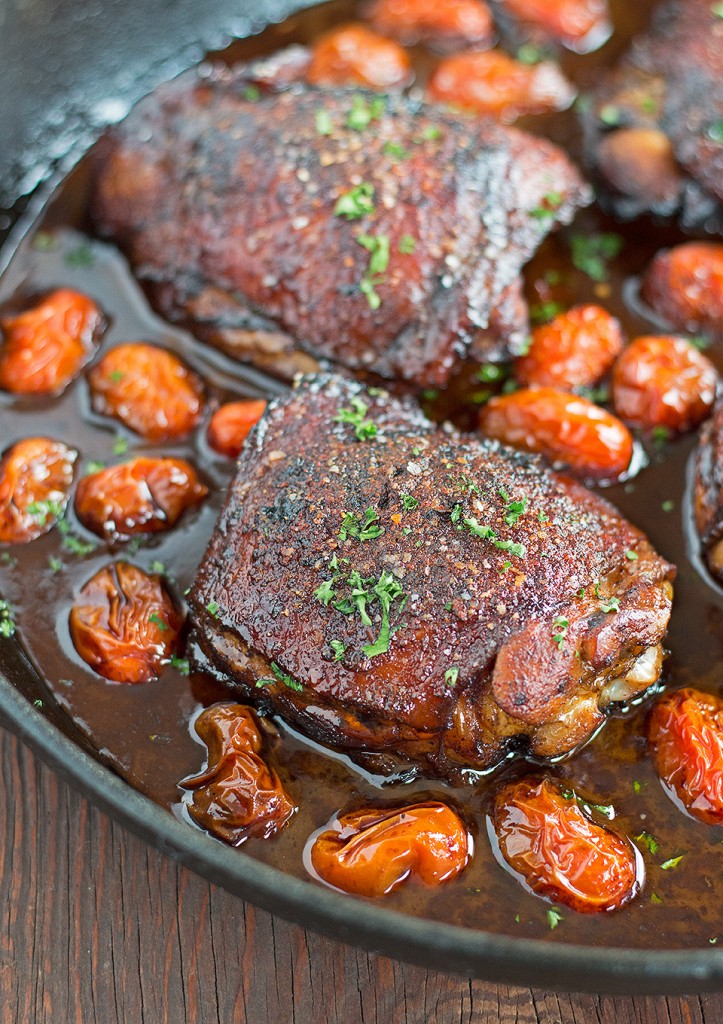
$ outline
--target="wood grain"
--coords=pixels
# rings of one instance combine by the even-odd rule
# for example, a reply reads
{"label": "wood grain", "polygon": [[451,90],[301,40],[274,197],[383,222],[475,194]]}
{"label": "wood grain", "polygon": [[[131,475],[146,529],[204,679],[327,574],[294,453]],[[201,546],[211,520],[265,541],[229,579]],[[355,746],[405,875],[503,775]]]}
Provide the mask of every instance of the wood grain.
{"label": "wood grain", "polygon": [[636,998],[560,995],[460,979],[369,954],[341,945],[261,912],[167,860],[91,806],[44,766],[10,734],[0,729],[0,889],[3,911],[0,927],[0,1022],[6,1024],[279,1024],[722,1024],[723,996]]}

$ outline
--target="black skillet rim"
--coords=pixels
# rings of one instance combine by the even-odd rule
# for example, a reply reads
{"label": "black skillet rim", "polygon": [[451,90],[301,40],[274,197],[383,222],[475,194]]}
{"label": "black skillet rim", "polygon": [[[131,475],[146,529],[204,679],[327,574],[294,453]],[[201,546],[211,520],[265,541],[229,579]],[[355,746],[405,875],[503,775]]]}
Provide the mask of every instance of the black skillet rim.
{"label": "black skillet rim", "polygon": [[[411,916],[358,900],[289,875],[210,838],[168,814],[158,816],[158,806],[85,750],[39,713],[0,667],[0,717],[38,756],[94,804],[174,860],[212,882],[270,912],[349,944],[429,968],[490,981],[568,991],[637,995],[697,993],[723,990],[723,949],[655,950],[585,946],[506,936]],[[49,203],[59,183],[71,167],[66,166],[37,190],[0,251],[0,275]]]}

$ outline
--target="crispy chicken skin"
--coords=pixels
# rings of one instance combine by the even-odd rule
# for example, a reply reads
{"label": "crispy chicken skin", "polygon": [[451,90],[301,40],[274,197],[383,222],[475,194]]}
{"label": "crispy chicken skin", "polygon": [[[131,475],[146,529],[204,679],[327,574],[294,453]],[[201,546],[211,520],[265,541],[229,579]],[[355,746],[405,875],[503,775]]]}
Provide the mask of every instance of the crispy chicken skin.
{"label": "crispy chicken skin", "polygon": [[[119,241],[162,315],[190,326],[202,339],[282,376],[315,367],[314,359],[327,358],[352,369],[435,387],[444,383],[470,344],[487,334],[483,358],[508,356],[523,333],[517,329],[511,347],[501,328],[516,289],[520,270],[555,223],[569,223],[577,207],[590,201],[590,191],[566,156],[554,144],[490,121],[469,118],[395,94],[385,98],[348,89],[320,90],[298,84],[281,92],[252,69],[203,66],[158,89],[105,137],[97,151],[94,208],[98,229]],[[333,212],[338,199],[361,183],[373,186],[372,210],[351,221]],[[376,273],[370,250],[357,237],[389,241],[388,264]],[[377,104],[367,127],[348,127],[349,113]],[[539,217],[539,209],[553,192],[557,206],[550,216]],[[249,80],[261,84],[255,93],[249,94]]]}
{"label": "crispy chicken skin", "polygon": [[703,424],[695,457],[693,495],[695,522],[700,540],[703,557],[711,573],[719,583],[723,583],[723,395],[717,399],[711,418]]}
{"label": "crispy chicken skin", "polygon": [[702,0],[667,0],[656,9],[650,29],[635,41],[620,63],[606,76],[596,90],[592,109],[584,115],[588,157],[601,182],[609,188],[608,200],[616,213],[628,217],[647,211],[666,216],[679,215],[684,227],[701,226],[718,231],[723,223],[723,139],[719,133],[723,117],[723,22],[716,12],[716,5]]}
{"label": "crispy chicken skin", "polygon": [[305,378],[290,396],[272,404],[246,442],[227,501],[189,596],[201,660],[265,711],[278,713],[315,739],[351,752],[357,758],[372,753],[383,771],[402,760],[435,775],[453,777],[462,769],[488,769],[513,746],[546,757],[565,753],[588,737],[602,721],[604,706],[645,690],[659,676],[664,635],[670,612],[674,568],[658,556],[643,535],[606,502],[570,479],[545,469],[539,458],[430,424],[413,404],[335,376]]}

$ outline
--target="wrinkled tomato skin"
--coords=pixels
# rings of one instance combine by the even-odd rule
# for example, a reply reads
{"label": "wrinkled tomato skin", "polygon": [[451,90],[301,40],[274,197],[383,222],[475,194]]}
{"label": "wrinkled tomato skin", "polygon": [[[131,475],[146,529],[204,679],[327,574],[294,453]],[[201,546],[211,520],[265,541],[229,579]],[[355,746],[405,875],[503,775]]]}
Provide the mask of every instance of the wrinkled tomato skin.
{"label": "wrinkled tomato skin", "polygon": [[170,529],[187,509],[203,501],[209,489],[201,483],[194,468],[186,460],[171,458],[141,458],[106,468],[81,479],[76,490],[75,509],[79,519],[89,530],[110,541],[124,539],[139,533],[153,533]]}
{"label": "wrinkled tomato skin", "polygon": [[0,544],[14,544],[27,543],[50,531],[65,510],[73,477],[78,452],[59,442],[43,437],[20,440],[6,451],[0,462]]}
{"label": "wrinkled tomato skin", "polygon": [[117,419],[139,435],[154,443],[185,437],[199,423],[203,405],[203,389],[200,379],[177,356],[151,343],[124,343],[113,348],[88,374],[94,412]]}
{"label": "wrinkled tomato skin", "polygon": [[582,397],[551,388],[529,388],[491,399],[479,412],[479,425],[483,434],[520,449],[544,454],[551,462],[562,462],[583,476],[603,480],[614,480],[623,475],[629,468],[633,452],[633,441],[629,430],[615,417]]}
{"label": "wrinkled tomato skin", "polygon": [[689,242],[658,253],[645,273],[642,283],[642,297],[657,314],[662,316],[674,327],[683,331],[705,329],[715,332],[723,331],[723,244],[708,242]]}
{"label": "wrinkled tomato skin", "polygon": [[553,387],[566,390],[593,386],[605,375],[624,346],[623,335],[619,321],[599,306],[585,305],[572,308],[558,315],[549,323],[533,330],[529,352],[516,361],[514,369],[516,379],[522,384]]}
{"label": "wrinkled tomato skin", "polygon": [[163,665],[169,661],[175,649],[183,619],[158,577],[149,575],[129,563],[118,561],[103,568],[85,584],[70,614],[70,634],[77,653],[98,674],[115,682],[134,684],[150,682],[157,678]]}
{"label": "wrinkled tomato skin", "polygon": [[393,41],[377,34],[361,24],[350,24],[334,30],[323,36],[314,47],[307,75],[309,82],[315,85],[358,85],[380,90],[403,86],[411,80],[412,75],[410,58],[403,48]]}
{"label": "wrinkled tomato skin", "polygon": [[190,814],[201,827],[224,841],[236,846],[251,837],[266,839],[280,830],[297,809],[274,770],[267,765],[261,756],[262,740],[256,717],[251,709],[238,704],[225,704],[207,708],[195,722],[195,730],[208,748],[207,768],[197,775],[184,780],[182,786],[193,793],[187,805]]}
{"label": "wrinkled tomato skin", "polygon": [[495,34],[494,25],[489,8],[483,0],[399,0],[376,0],[369,9],[369,16],[373,26],[383,34],[393,36],[406,45],[414,44],[423,39],[437,48],[445,48],[445,44],[473,44],[480,47],[491,43]]}
{"label": "wrinkled tomato skin", "polygon": [[345,813],[334,820],[332,829],[321,832],[310,847],[310,858],[314,871],[327,883],[348,893],[378,898],[395,890],[411,875],[428,886],[435,886],[457,876],[467,864],[470,856],[471,840],[463,822],[451,808],[441,802],[432,801],[391,810],[370,808]]}
{"label": "wrinkled tomato skin", "polygon": [[435,102],[445,103],[481,114],[494,116],[508,123],[525,114],[535,114],[564,109],[573,101],[574,91],[554,64],[545,62],[532,66],[521,64],[498,51],[474,52],[455,55],[441,61],[430,80],[428,88],[428,98]]}
{"label": "wrinkled tomato skin", "polygon": [[634,898],[642,887],[644,871],[641,859],[629,840],[608,828],[594,822],[583,813],[574,797],[567,799],[556,784],[548,780],[527,779],[512,783],[502,788],[496,796],[492,821],[502,857],[535,893],[555,903],[561,903],[581,913],[595,913],[616,910]]}
{"label": "wrinkled tomato skin", "polygon": [[651,712],[648,722],[648,737],[659,776],[666,787],[676,795],[690,815],[710,825],[723,825],[723,700],[690,687],[663,695],[658,701]]}
{"label": "wrinkled tomato skin", "polygon": [[577,52],[586,53],[598,48],[609,37],[611,30],[607,0],[504,0],[504,8],[515,18],[539,27],[548,35],[559,40]]}
{"label": "wrinkled tomato skin", "polygon": [[710,360],[684,339],[670,336],[646,336],[633,340],[615,363],[612,380],[612,398],[616,413],[630,425],[649,430],[660,426],[677,432],[684,432],[697,426],[708,416],[714,402],[717,384],[717,372]]}
{"label": "wrinkled tomato skin", "polygon": [[262,400],[244,400],[224,404],[215,411],[209,423],[207,437],[210,447],[215,451],[229,458],[235,458],[240,454],[245,440],[251,430],[264,413],[267,403]]}
{"label": "wrinkled tomato skin", "polygon": [[17,394],[56,394],[61,392],[78,374],[91,357],[106,323],[104,316],[92,300],[80,293],[67,289],[61,289],[53,292],[35,306],[16,315],[0,318],[3,342],[0,346],[0,389]]}

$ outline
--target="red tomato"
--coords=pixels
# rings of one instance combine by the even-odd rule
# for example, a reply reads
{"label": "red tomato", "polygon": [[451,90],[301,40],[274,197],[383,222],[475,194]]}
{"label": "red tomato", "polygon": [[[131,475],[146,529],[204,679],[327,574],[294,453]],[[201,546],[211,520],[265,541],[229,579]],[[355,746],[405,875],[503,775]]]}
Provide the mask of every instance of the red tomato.
{"label": "red tomato", "polygon": [[660,427],[682,432],[697,426],[708,414],[714,402],[717,383],[717,373],[712,363],[693,346],[682,338],[646,336],[636,339],[623,352],[616,362],[613,372],[613,404],[618,415],[631,425],[645,429]]}
{"label": "red tomato", "polygon": [[642,862],[629,840],[608,828],[596,823],[583,812],[574,796],[566,798],[557,785],[549,780],[527,779],[504,786],[496,796],[492,820],[502,857],[535,893],[583,913],[592,913],[617,909],[637,895],[643,883]]}
{"label": "red tomato", "polygon": [[334,30],[321,37],[314,47],[307,75],[309,82],[316,85],[337,85],[354,84],[381,90],[402,86],[408,83],[412,77],[410,57],[397,43],[378,35],[361,24],[350,24]]}
{"label": "red tomato", "polygon": [[594,385],[606,373],[623,347],[623,337],[619,321],[599,306],[585,305],[572,308],[558,315],[549,323],[534,329],[528,354],[515,361],[515,376],[522,384],[548,386],[567,390]]}
{"label": "red tomato", "polygon": [[584,398],[551,388],[529,388],[491,399],[479,412],[479,427],[485,435],[526,451],[543,453],[551,462],[562,462],[584,476],[602,479],[619,478],[629,467],[633,452],[633,442],[629,431],[618,419]]}
{"label": "red tomato", "polygon": [[645,300],[656,312],[664,317],[675,327],[682,330],[709,329],[715,331],[723,331],[723,244],[708,242],[689,242],[658,253],[645,273],[642,284],[642,295]]}
{"label": "red tomato", "polygon": [[105,319],[96,305],[88,297],[66,288],[51,293],[40,303],[17,315],[0,318],[4,340],[0,350],[0,388],[18,394],[50,394],[62,391],[90,358],[105,325]]}
{"label": "red tomato", "polygon": [[78,452],[59,442],[43,437],[20,440],[6,451],[0,463],[0,544],[28,543],[49,531],[63,514],[67,503]]}
{"label": "red tomato", "polygon": [[250,431],[264,413],[267,403],[262,400],[246,400],[226,403],[216,410],[210,421],[207,434],[209,445],[216,451],[230,458],[236,458],[242,449],[245,440]]}
{"label": "red tomato", "polygon": [[648,739],[653,751],[657,770],[663,782],[678,798],[691,815],[709,824],[723,826],[723,699],[690,688],[666,694],[658,700],[651,713],[648,725]]}
{"label": "red tomato", "polygon": [[98,413],[114,417],[151,442],[155,442],[184,437],[195,427],[201,417],[203,388],[200,379],[175,355],[155,345],[144,343],[125,343],[114,348],[90,370],[89,377],[93,408]]}
{"label": "red tomato", "polygon": [[555,64],[546,62],[531,66],[515,61],[498,50],[484,52],[472,52],[455,55],[440,62],[429,82],[428,95],[431,100],[450,104],[482,114],[488,114],[509,122],[525,114],[535,114],[564,109],[574,100],[574,91]]}
{"label": "red tomato", "polygon": [[188,806],[189,812],[201,827],[229,843],[238,845],[249,837],[268,838],[281,828],[295,811],[296,807],[284,788],[276,772],[268,767],[260,755],[262,741],[256,718],[251,709],[237,704],[215,705],[201,713],[195,724],[196,731],[208,748],[207,768],[199,774],[183,781],[183,787],[194,791]]}
{"label": "red tomato", "polygon": [[585,53],[597,48],[609,37],[611,29],[608,6],[606,0],[504,0],[504,7],[516,18],[541,28],[549,35],[560,40],[577,52]]}
{"label": "red tomato", "polygon": [[399,887],[408,877],[413,876],[428,885],[438,885],[458,875],[467,864],[470,854],[470,838],[462,821],[452,809],[440,802],[431,801],[395,809],[370,808],[344,813],[335,820],[333,828],[318,835],[311,848],[311,862],[318,875],[328,883],[347,892],[367,896],[382,896]]}
{"label": "red tomato", "polygon": [[72,608],[70,615],[70,633],[78,654],[97,673],[116,682],[129,683],[145,683],[157,678],[164,663],[169,661],[175,649],[182,618],[158,577],[149,575],[131,564],[119,561],[104,567],[83,586],[80,595],[81,601]]}
{"label": "red tomato", "polygon": [[170,458],[137,458],[128,462],[106,468],[82,478],[78,484],[75,500],[76,513],[85,526],[98,535],[113,540],[139,533],[150,533],[170,529],[186,509],[201,502],[209,491],[199,480],[194,468],[185,460]]}
{"label": "red tomato", "polygon": [[370,9],[369,15],[374,26],[384,34],[398,37],[403,43],[412,44],[422,39],[433,45],[448,42],[474,44],[481,46],[489,43],[494,36],[494,25],[489,8],[483,0],[375,0]]}

